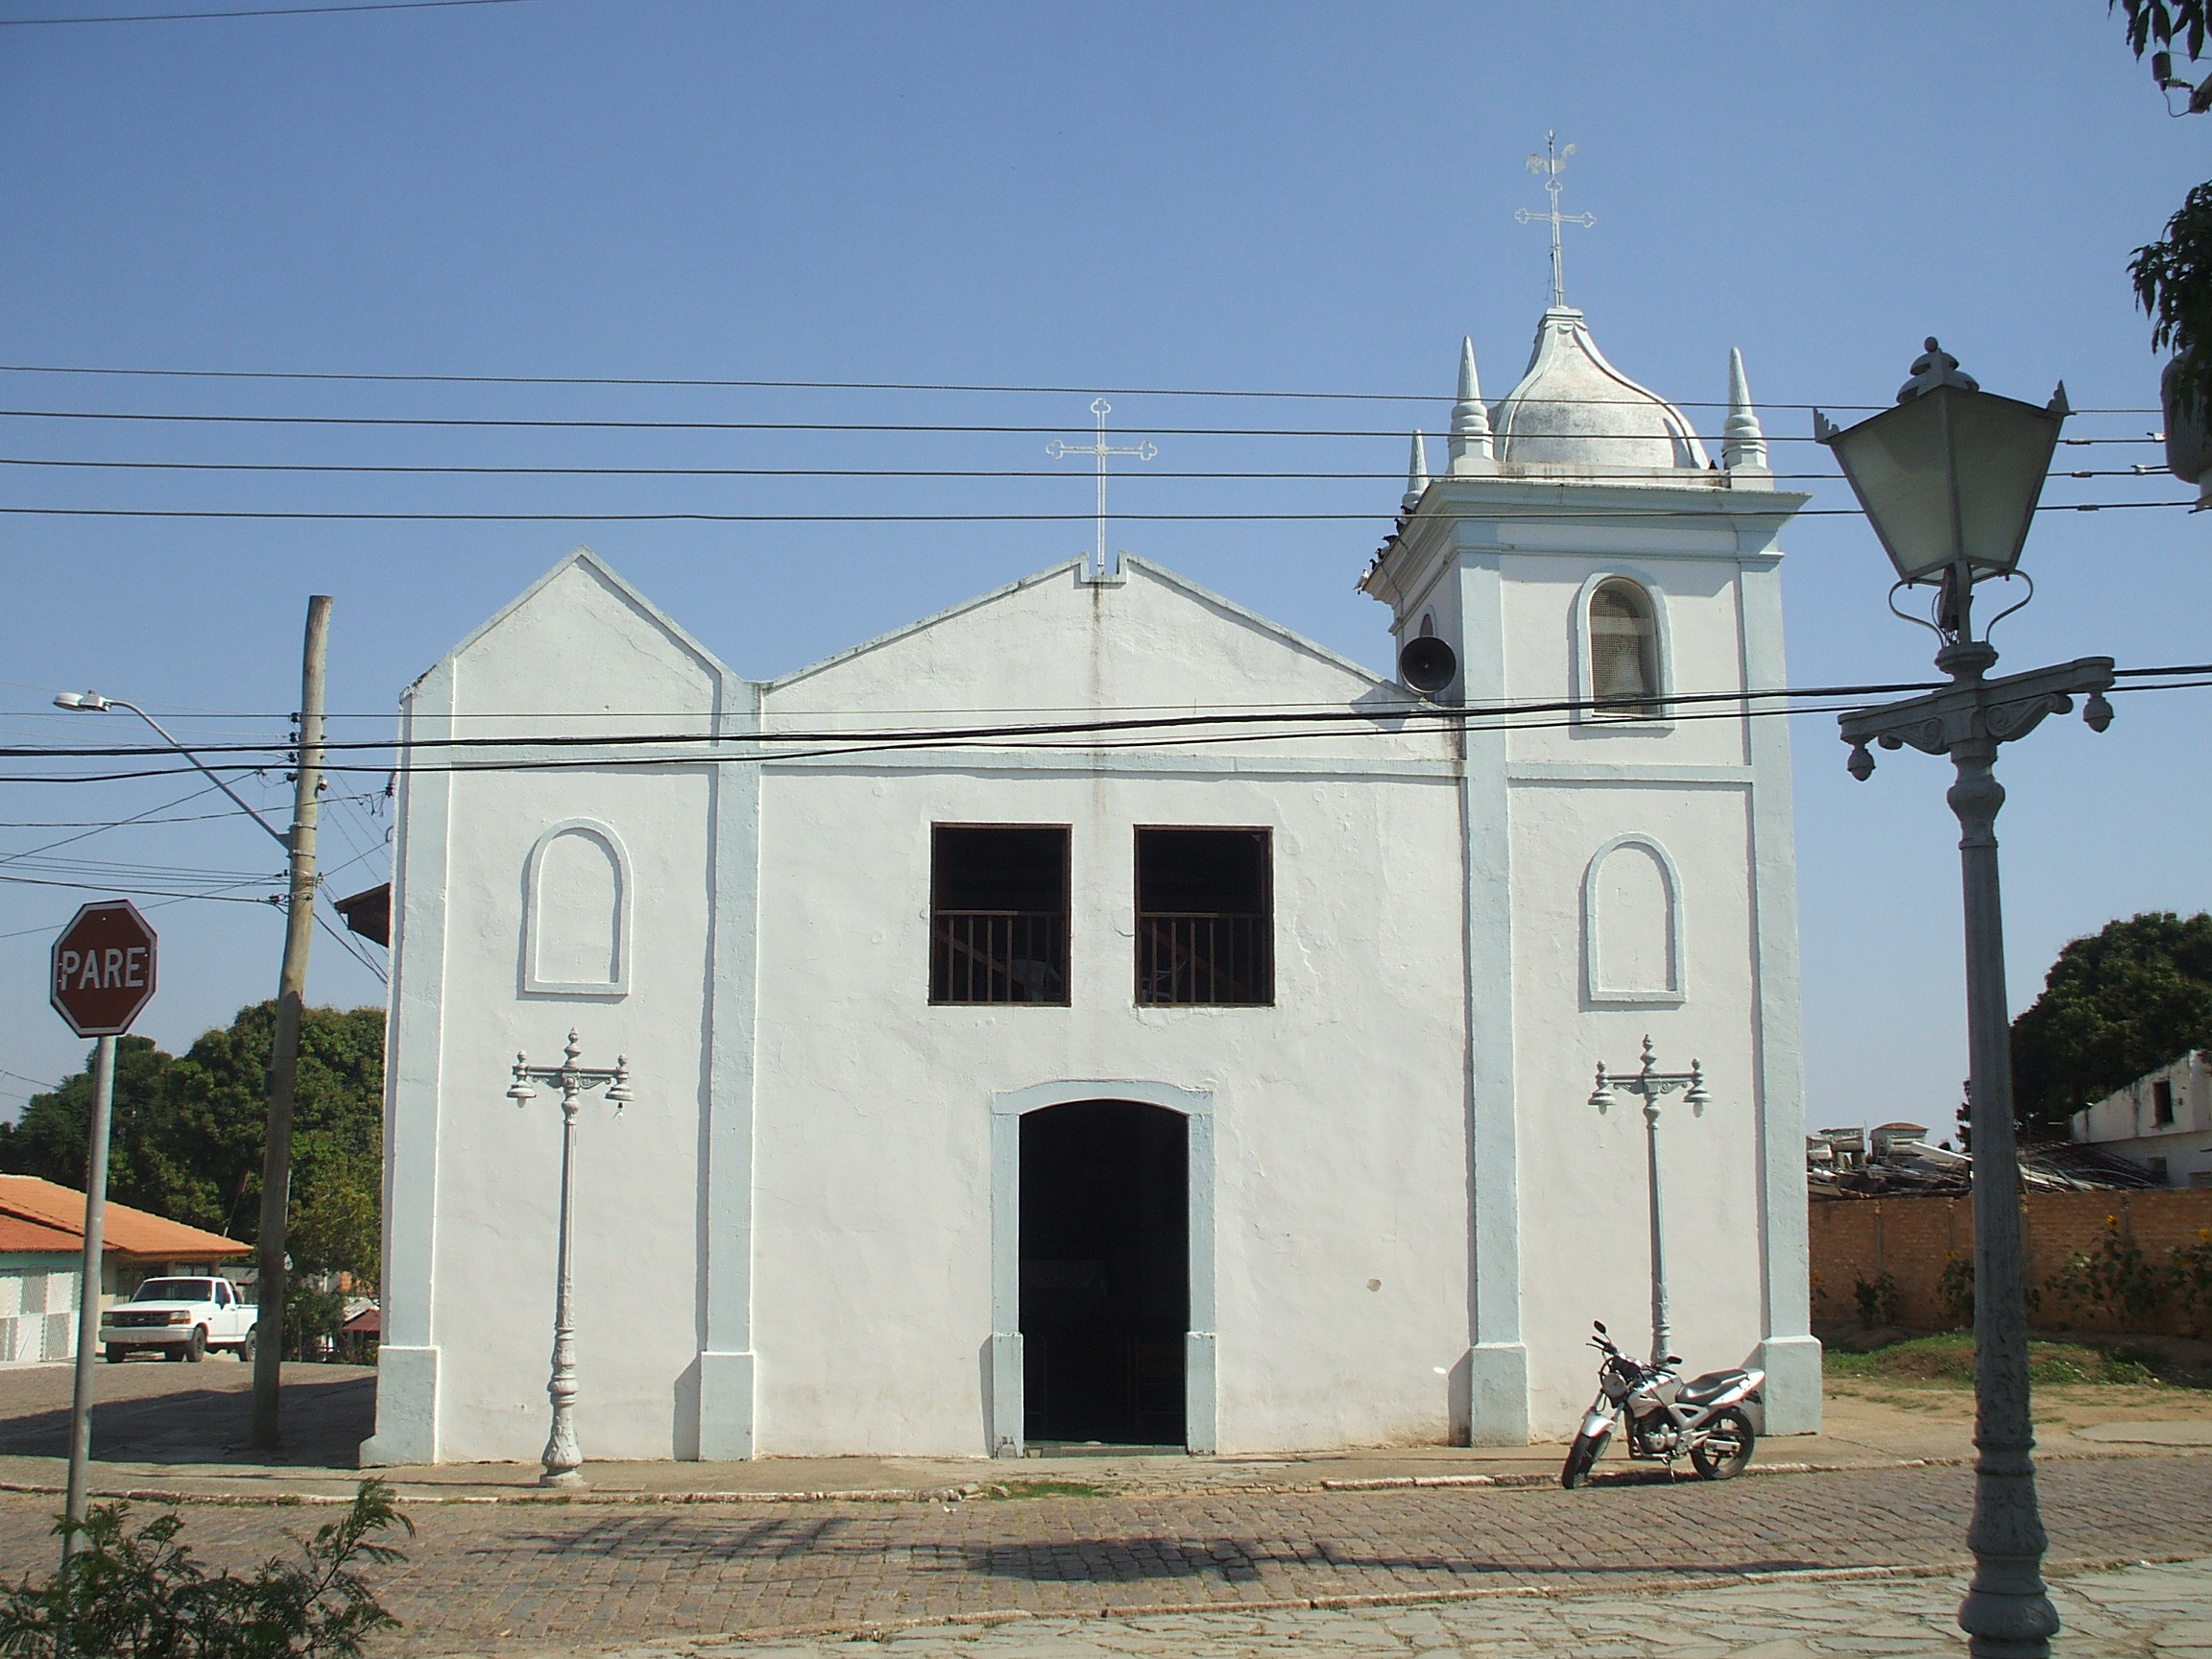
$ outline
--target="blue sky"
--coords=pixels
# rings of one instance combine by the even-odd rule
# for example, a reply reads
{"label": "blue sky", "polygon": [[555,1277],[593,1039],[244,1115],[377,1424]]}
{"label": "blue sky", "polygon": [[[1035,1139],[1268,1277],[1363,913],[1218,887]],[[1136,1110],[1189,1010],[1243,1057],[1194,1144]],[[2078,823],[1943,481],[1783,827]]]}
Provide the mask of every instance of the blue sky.
{"label": "blue sky", "polygon": [[[2061,375],[2080,408],[2135,410],[2154,403],[2155,367],[2123,268],[2207,168],[2212,118],[2170,120],[2100,1],[1927,5],[758,6],[700,0],[533,0],[523,5],[0,31],[0,361],[8,365],[1292,390],[1432,396],[1437,402],[1304,403],[1117,397],[1116,426],[1159,435],[1158,469],[1374,471],[1381,479],[1129,483],[1117,499],[1139,512],[1357,512],[1363,521],[1124,523],[1114,540],[1381,668],[1387,613],[1351,589],[1396,504],[1407,425],[1442,426],[1460,335],[1473,335],[1493,397],[1516,378],[1550,281],[1543,232],[1512,218],[1544,199],[1522,160],[1551,128],[1579,146],[1568,179],[1570,296],[1622,369],[1685,403],[1721,398],[1727,349],[1740,346],[1776,440],[1806,437],[1809,405],[1883,402],[1930,331],[1991,389],[2040,400]],[[132,736],[125,718],[58,715],[52,690],[85,685],[139,700],[189,736],[269,734],[296,704],[298,636],[308,592],[337,596],[330,698],[348,736],[384,734],[398,688],[573,544],[592,544],[742,672],[770,676],[1077,551],[1084,524],[337,522],[0,516],[0,727],[12,740]],[[1964,1070],[1954,830],[1939,762],[1900,755],[1856,785],[1826,716],[1795,722],[1810,1094],[1815,1122],[1947,1118]],[[2055,721],[2005,759],[2008,945],[2015,1007],[2031,1001],[2057,947],[2117,914],[2207,903],[2200,692],[2126,697],[2107,734]],[[1083,513],[1087,479],[654,479],[141,472],[0,466],[0,505],[517,513]],[[1047,469],[1041,434],[605,432],[72,421],[0,416],[0,458],[450,465]],[[1051,425],[1081,433],[1089,396],[162,380],[0,372],[6,410]],[[2172,510],[2044,515],[2028,553],[2041,597],[1998,632],[2008,668],[2099,651],[2137,665],[2206,660],[2206,523]],[[1786,539],[1792,679],[1803,685],[1923,677],[1927,637],[1887,615],[1883,560],[1863,521],[1808,517]],[[165,984],[139,1029],[173,1047],[273,989],[281,919],[266,906],[196,901],[161,906]],[[46,940],[87,893],[9,881],[0,898],[0,1111],[83,1055],[39,995]],[[239,817],[104,831],[41,856],[185,869],[200,882],[274,874],[276,849]],[[168,806],[196,785],[168,778],[108,785],[0,784],[0,822],[96,823]],[[382,878],[380,777],[349,777],[325,847],[338,891]],[[310,994],[343,1004],[379,999],[380,986],[321,936]],[[2056,482],[2051,501],[2177,499],[2184,488],[2160,476]],[[7,19],[206,6],[0,0]],[[1185,426],[1334,426],[1377,436],[1233,438],[1172,434]],[[2154,414],[2085,415],[2076,434],[2141,439]],[[2155,462],[2153,445],[2062,449],[2071,467]],[[0,859],[78,831],[0,828]],[[1784,470],[1829,471],[1823,450],[1777,441]],[[43,879],[123,879],[17,860]]]}

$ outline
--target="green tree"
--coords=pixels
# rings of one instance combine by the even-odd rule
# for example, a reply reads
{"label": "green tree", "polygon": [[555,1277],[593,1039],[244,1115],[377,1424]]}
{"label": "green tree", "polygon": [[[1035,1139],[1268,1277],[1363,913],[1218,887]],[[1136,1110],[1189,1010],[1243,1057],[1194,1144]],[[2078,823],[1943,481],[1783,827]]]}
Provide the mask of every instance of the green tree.
{"label": "green tree", "polygon": [[[2128,264],[2140,305],[2152,320],[2152,349],[2173,350],[2172,392],[2179,412],[2201,419],[2212,406],[2212,182],[2194,187],[2167,225],[2164,239],[2137,249]],[[2161,92],[2188,91],[2187,108],[2192,114],[2212,110],[2212,76],[2195,85],[2175,72],[2174,53],[2183,52],[2194,73],[2212,30],[2212,0],[2108,0],[2108,10],[2126,13],[2128,41],[2138,60],[2149,54]]]}
{"label": "green tree", "polygon": [[2094,936],[2072,941],[2060,951],[2035,1002],[2011,1027],[2015,1111],[2023,1122],[2061,1135],[2071,1114],[2195,1047],[2212,1047],[2212,915],[2156,912],[2112,922]]}
{"label": "green tree", "polygon": [[[274,1003],[243,1009],[228,1027],[207,1031],[182,1056],[168,1055],[142,1037],[119,1039],[108,1190],[114,1200],[252,1243],[257,1230]],[[311,1008],[303,1014],[295,1127],[293,1189],[287,1237],[295,1265],[305,1271],[347,1270],[374,1283],[379,1263],[383,1012]],[[91,1094],[89,1063],[53,1093],[35,1095],[14,1125],[0,1125],[0,1171],[34,1174],[72,1187],[84,1186]]]}

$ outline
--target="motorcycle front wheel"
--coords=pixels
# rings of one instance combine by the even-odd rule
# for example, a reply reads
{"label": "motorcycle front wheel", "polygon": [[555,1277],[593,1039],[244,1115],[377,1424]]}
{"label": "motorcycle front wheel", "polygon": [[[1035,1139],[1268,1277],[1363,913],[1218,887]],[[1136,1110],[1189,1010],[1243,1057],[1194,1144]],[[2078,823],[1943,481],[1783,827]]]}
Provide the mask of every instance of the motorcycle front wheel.
{"label": "motorcycle front wheel", "polygon": [[1581,1434],[1573,1442],[1564,1463],[1560,1479],[1564,1489],[1575,1490],[1584,1485],[1589,1472],[1609,1438],[1609,1433],[1597,1435]]}
{"label": "motorcycle front wheel", "polygon": [[1692,1449],[1692,1460],[1698,1476],[1709,1480],[1729,1479],[1741,1474],[1750,1464],[1755,1445],[1755,1434],[1746,1415],[1733,1407],[1715,1414],[1704,1438]]}

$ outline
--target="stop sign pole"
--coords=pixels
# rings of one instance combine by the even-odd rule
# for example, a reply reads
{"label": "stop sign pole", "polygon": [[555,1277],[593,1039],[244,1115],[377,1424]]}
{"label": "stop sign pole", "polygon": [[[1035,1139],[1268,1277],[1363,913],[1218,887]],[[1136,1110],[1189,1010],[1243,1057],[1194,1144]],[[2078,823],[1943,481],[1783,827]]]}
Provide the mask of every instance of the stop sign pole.
{"label": "stop sign pole", "polygon": [[157,936],[127,900],[85,904],[56,940],[50,956],[50,1003],[79,1037],[96,1037],[81,1282],[62,1555],[65,1570],[87,1514],[94,1355],[99,1346],[106,1196],[117,1037],[125,1032],[156,992]]}

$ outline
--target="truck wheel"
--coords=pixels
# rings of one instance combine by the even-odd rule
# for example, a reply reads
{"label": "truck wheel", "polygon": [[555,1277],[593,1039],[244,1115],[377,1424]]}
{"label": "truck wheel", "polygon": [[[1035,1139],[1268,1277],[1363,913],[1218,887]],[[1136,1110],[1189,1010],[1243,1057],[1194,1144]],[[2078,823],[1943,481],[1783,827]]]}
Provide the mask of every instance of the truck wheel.
{"label": "truck wheel", "polygon": [[183,1361],[190,1363],[200,1363],[205,1357],[207,1333],[205,1327],[195,1327],[182,1352]]}
{"label": "truck wheel", "polygon": [[252,1331],[249,1331],[235,1350],[240,1362],[251,1364],[254,1360],[256,1349],[256,1334]]}
{"label": "truck wheel", "polygon": [[128,1358],[130,1350],[124,1345],[111,1343],[105,1346],[105,1359],[109,1364],[121,1363]]}

